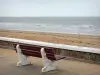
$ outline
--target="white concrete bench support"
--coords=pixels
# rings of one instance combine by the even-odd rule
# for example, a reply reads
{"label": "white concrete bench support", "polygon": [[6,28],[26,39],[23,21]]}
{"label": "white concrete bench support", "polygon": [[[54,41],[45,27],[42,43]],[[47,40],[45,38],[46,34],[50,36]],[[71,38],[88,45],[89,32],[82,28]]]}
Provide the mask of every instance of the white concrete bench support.
{"label": "white concrete bench support", "polygon": [[43,69],[42,67],[42,72],[47,72],[52,70],[56,70],[57,68],[53,63],[52,61],[47,58],[46,53],[44,49],[45,48],[41,48],[41,54],[44,65]]}
{"label": "white concrete bench support", "polygon": [[27,65],[31,63],[28,61],[26,56],[22,54],[19,44],[17,44],[16,48],[19,61],[17,64],[17,66]]}

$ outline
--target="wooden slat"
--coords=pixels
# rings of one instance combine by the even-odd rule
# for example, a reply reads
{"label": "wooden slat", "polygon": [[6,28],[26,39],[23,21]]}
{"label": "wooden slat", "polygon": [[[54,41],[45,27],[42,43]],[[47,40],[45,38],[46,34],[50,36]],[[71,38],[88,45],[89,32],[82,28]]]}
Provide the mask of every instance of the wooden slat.
{"label": "wooden slat", "polygon": [[[21,49],[23,54],[27,56],[32,56],[41,58],[41,50],[40,52],[41,48],[40,46],[29,45],[25,44],[21,44],[20,47]],[[53,50],[53,48],[45,48],[46,55],[48,59],[52,60],[56,60]],[[15,49],[16,49],[16,45],[18,44],[14,44]]]}

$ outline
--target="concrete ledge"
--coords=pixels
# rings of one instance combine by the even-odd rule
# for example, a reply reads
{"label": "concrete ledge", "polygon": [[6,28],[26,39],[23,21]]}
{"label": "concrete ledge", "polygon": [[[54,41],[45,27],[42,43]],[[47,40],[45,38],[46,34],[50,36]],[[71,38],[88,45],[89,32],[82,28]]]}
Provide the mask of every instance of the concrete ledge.
{"label": "concrete ledge", "polygon": [[32,40],[28,40],[15,38],[4,37],[0,37],[0,40],[3,41],[12,42],[13,44],[13,42],[17,43],[21,43],[25,44],[34,45],[47,47],[51,47],[61,49],[71,50],[74,51],[87,52],[93,53],[100,54],[100,48],[84,47],[80,46],[67,45],[63,44],[59,44],[46,42],[36,41]]}

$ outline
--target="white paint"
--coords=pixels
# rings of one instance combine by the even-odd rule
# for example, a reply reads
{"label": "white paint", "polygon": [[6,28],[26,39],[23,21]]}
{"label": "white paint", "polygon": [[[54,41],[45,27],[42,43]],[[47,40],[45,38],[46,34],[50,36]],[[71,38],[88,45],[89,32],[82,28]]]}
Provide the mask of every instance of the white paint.
{"label": "white paint", "polygon": [[14,38],[4,37],[0,37],[0,40],[5,41],[14,42],[27,44],[34,45],[43,46],[57,48],[61,49],[65,49],[68,50],[66,49],[76,51],[87,52],[100,54],[100,48],[84,47],[80,46],[76,46],[63,44],[59,44],[46,42],[37,41],[29,40],[22,39]]}
{"label": "white paint", "polygon": [[26,56],[21,53],[21,50],[19,44],[16,46],[18,56],[19,62],[18,61],[17,66],[27,65],[31,63],[28,61]]}
{"label": "white paint", "polygon": [[56,70],[57,68],[53,63],[52,61],[47,58],[46,53],[44,49],[45,48],[41,48],[41,54],[44,65],[43,69],[42,67],[42,72],[47,72],[52,70]]}

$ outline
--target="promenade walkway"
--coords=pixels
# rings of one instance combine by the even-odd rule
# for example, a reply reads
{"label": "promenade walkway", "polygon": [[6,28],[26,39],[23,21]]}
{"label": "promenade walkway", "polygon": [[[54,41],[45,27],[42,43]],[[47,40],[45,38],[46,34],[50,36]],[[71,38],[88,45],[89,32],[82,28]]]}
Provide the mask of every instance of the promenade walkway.
{"label": "promenade walkway", "polygon": [[32,62],[32,65],[17,67],[16,65],[17,61],[18,61],[16,52],[12,50],[2,49],[0,49],[0,75],[100,75],[100,64],[96,64],[83,62],[72,60],[62,60],[55,62],[55,66],[56,64],[58,68],[58,70],[54,71],[46,72],[48,73],[42,73],[41,71],[42,66],[43,68],[42,60],[41,58],[29,57],[29,58],[28,60]]}

